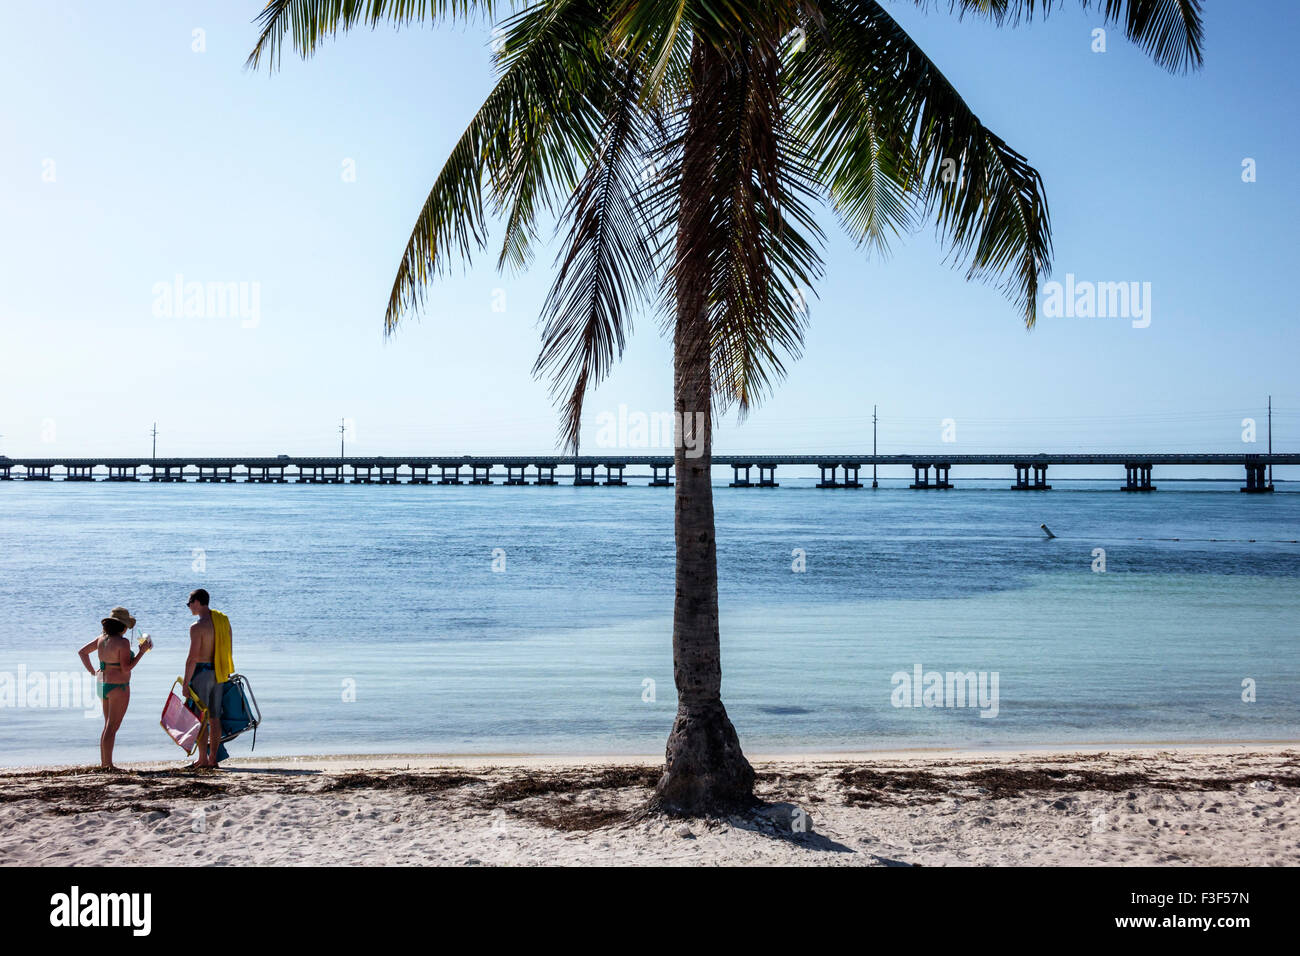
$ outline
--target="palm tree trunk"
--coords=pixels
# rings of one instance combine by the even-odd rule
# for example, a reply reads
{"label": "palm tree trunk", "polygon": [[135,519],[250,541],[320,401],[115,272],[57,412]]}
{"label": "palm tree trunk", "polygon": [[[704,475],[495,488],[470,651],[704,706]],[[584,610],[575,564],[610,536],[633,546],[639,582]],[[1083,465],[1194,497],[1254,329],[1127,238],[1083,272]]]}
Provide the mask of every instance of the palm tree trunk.
{"label": "palm tree trunk", "polygon": [[696,83],[683,156],[682,207],[678,227],[675,272],[677,314],[674,338],[674,408],[682,427],[674,454],[676,570],[673,635],[674,677],[679,700],[676,718],[667,743],[665,769],[650,806],[675,813],[698,814],[723,812],[752,805],[754,776],[721,700],[721,672],[715,527],[711,479],[712,427],[710,323],[708,313],[708,267],[709,203],[702,199],[708,194],[721,117],[709,93],[720,85],[721,59],[697,40],[691,59]]}

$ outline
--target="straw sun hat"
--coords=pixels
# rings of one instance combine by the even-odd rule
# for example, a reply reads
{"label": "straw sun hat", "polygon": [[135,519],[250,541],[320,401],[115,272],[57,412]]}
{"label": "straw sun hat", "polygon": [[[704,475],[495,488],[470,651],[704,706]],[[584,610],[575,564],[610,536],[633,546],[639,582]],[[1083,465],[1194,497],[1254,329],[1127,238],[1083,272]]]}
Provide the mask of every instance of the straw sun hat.
{"label": "straw sun hat", "polygon": [[112,619],[120,622],[129,629],[133,629],[136,625],[136,620],[125,607],[118,606],[111,609],[108,615],[104,620]]}

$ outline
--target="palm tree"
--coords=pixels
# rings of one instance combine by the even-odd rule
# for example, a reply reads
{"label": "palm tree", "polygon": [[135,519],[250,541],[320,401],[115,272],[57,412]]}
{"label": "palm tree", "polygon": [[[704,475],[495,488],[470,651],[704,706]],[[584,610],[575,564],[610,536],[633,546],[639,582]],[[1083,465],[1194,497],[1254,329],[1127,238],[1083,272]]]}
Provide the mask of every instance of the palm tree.
{"label": "palm tree", "polygon": [[[260,34],[247,66],[278,66],[286,38],[303,58],[341,30],[507,14],[494,47],[499,79],[450,154],[421,209],[401,258],[384,317],[387,334],[424,305],[425,288],[437,274],[486,247],[489,218],[504,230],[497,267],[517,270],[530,264],[543,219],[554,219],[563,238],[534,374],[548,375],[562,413],[561,442],[576,453],[584,398],[621,355],[636,311],[655,310],[674,342],[674,409],[685,423],[701,422],[697,456],[678,440],[675,452],[676,587],[672,644],[678,708],[652,807],[674,813],[706,813],[751,804],[754,777],[722,702],[715,533],[710,471],[714,415],[750,410],[784,373],[784,362],[798,356],[806,322],[805,293],[822,272],[815,206],[828,205],[855,241],[877,250],[929,219],[970,277],[998,282],[1032,328],[1039,280],[1048,274],[1052,246],[1042,178],[1024,157],[982,123],[937,67],[877,0],[541,0],[527,5],[459,0],[270,0],[259,17]],[[1201,65],[1201,0],[1077,0],[1108,26],[1117,24],[1165,69],[1178,72]],[[1010,25],[1051,12],[1053,0],[947,0],[952,13]],[[898,5],[932,6],[930,0],[895,0]]]}

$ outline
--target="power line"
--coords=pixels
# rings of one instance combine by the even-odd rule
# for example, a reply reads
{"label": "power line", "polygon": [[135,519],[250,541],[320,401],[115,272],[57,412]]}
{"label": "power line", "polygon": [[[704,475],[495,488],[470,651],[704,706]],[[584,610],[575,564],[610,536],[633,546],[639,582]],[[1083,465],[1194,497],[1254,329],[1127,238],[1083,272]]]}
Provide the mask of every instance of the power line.
{"label": "power line", "polygon": [[[878,419],[877,412],[877,406],[873,403],[873,413],[872,417],[873,429],[873,456],[877,454],[877,423]],[[872,470],[872,489],[878,488],[877,469],[877,465],[873,461]]]}

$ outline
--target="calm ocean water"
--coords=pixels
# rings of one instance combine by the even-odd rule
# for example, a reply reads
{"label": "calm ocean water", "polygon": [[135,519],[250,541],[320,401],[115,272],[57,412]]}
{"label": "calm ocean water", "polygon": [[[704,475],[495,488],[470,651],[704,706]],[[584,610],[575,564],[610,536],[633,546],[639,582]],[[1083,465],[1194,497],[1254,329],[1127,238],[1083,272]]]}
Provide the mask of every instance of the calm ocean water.
{"label": "calm ocean water", "polygon": [[[623,488],[34,484],[0,483],[0,696],[22,676],[78,672],[77,648],[98,633],[98,619],[115,603],[129,606],[157,647],[133,675],[131,707],[117,742],[119,761],[182,756],[157,725],[162,703],[187,654],[187,591],[205,586],[234,623],[236,669],[250,679],[264,714],[257,754],[420,752],[660,752],[676,709],[671,663],[672,491],[636,485]],[[1054,480],[1051,493],[1012,493],[1006,480],[964,484],[954,491],[826,491],[784,476],[781,489],[717,489],[725,700],[743,743],[750,751],[1300,738],[1300,493],[1242,496],[1234,483],[1166,483],[1153,495],[1120,494],[1115,485]],[[21,689],[0,708],[0,765],[97,761],[98,709],[41,706]],[[923,670],[997,673],[997,716],[983,718],[978,707],[895,707],[893,676]],[[230,745],[237,757],[250,751],[247,735]],[[1242,701],[1246,680],[1254,681],[1255,701]],[[799,548],[807,570],[792,571]],[[1092,570],[1103,548],[1106,572]]]}

